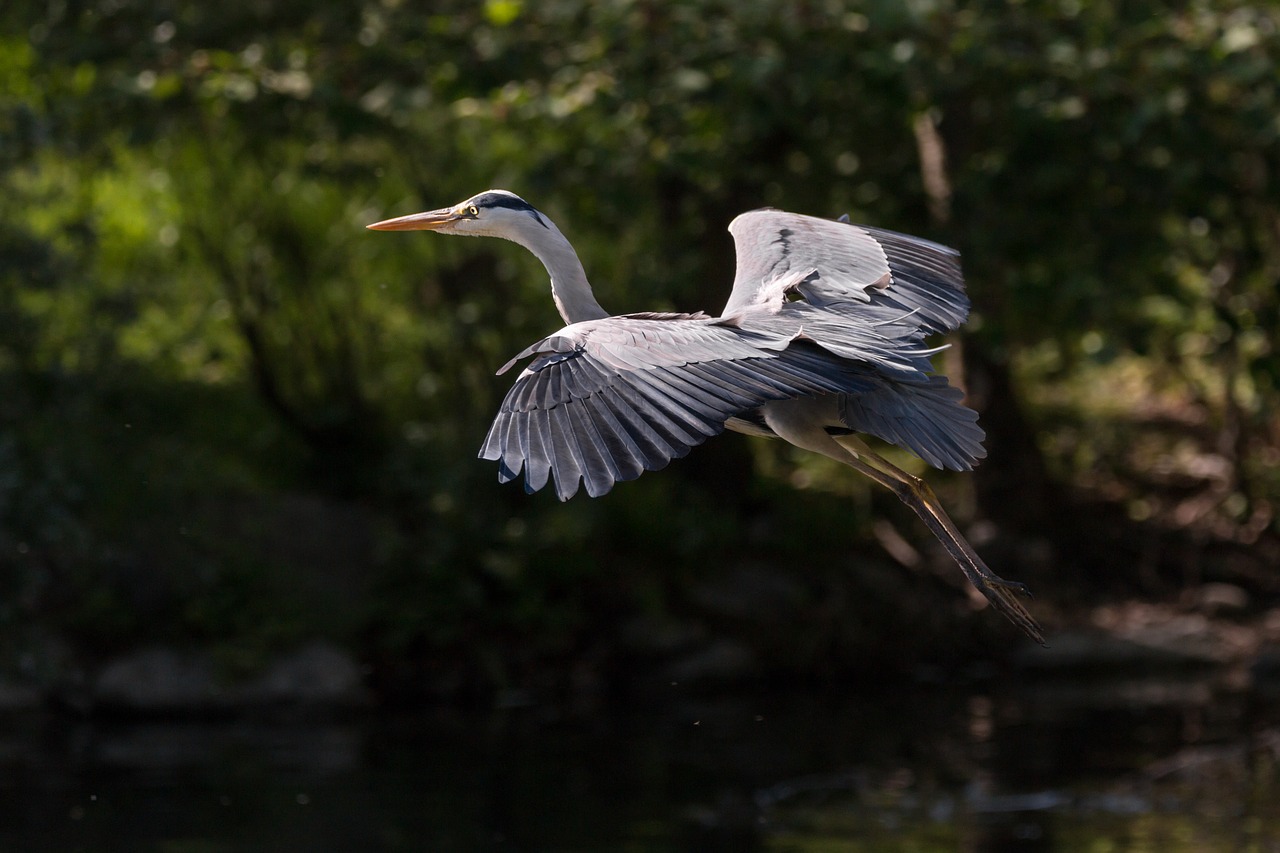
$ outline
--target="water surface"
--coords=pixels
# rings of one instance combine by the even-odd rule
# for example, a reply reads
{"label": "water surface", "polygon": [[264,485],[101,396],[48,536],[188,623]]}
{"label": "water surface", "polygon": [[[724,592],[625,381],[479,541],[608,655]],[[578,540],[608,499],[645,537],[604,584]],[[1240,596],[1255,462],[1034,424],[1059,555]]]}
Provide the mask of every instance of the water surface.
{"label": "water surface", "polygon": [[531,704],[480,713],[443,710],[366,714],[320,722],[301,714],[218,721],[97,721],[46,713],[0,719],[0,849],[207,851],[274,850],[770,851],[1011,850],[1181,851],[1280,850],[1280,701],[1209,678],[1179,680],[1044,680],[986,684],[965,690],[912,687],[849,695],[791,692],[712,699],[681,695],[679,686],[621,708],[573,714]]}

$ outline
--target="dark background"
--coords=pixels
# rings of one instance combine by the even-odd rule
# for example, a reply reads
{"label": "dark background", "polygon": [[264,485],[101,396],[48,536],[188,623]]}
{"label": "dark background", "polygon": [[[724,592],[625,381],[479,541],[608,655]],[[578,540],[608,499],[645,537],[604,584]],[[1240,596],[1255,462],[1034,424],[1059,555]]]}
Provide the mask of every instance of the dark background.
{"label": "dark background", "polygon": [[[512,189],[557,221],[579,250],[602,303],[612,311],[719,309],[732,281],[731,217],[764,204],[922,234],[962,250],[975,315],[938,365],[964,384],[983,417],[991,456],[975,474],[928,476],[994,570],[1035,589],[1034,611],[1052,634],[1126,625],[1139,601],[1177,615],[1231,609],[1255,645],[1280,633],[1277,605],[1280,333],[1280,15],[1275,6],[1220,2],[577,2],[67,2],[6,2],[0,14],[0,670],[4,682],[83,708],[112,701],[94,678],[142,649],[205,662],[222,685],[250,678],[314,642],[354,664],[374,701],[608,700],[675,677],[750,684],[876,682],[1006,657],[1025,643],[1001,617],[976,605],[957,570],[904,507],[849,471],[778,444],[729,435],[598,500],[527,496],[474,456],[510,378],[492,375],[513,353],[559,326],[539,264],[511,244],[365,232],[367,222],[459,201],[490,186]],[[925,474],[917,459],[888,450],[898,463]]]}

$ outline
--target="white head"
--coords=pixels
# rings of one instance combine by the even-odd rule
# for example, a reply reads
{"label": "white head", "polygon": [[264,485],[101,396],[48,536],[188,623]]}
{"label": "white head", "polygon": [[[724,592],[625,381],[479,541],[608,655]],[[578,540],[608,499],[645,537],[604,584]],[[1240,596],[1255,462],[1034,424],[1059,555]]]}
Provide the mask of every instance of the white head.
{"label": "white head", "polygon": [[537,232],[555,232],[554,226],[534,208],[518,196],[506,190],[494,189],[478,194],[454,206],[395,218],[368,225],[368,229],[393,231],[408,230],[429,230],[447,234],[502,237],[526,245],[541,242],[538,237],[551,236]]}
{"label": "white head", "polygon": [[499,237],[518,243],[531,251],[542,263],[550,274],[552,294],[561,315],[569,323],[603,318],[609,316],[595,299],[579,259],[569,242],[551,221],[518,196],[506,190],[488,190],[452,207],[390,219],[367,226],[377,231],[427,230],[450,234]]}

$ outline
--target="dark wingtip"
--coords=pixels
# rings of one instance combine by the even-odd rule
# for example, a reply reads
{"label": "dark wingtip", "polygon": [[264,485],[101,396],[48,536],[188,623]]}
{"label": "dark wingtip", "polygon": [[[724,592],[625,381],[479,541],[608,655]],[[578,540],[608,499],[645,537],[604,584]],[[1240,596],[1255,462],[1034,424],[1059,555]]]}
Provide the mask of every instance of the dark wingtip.
{"label": "dark wingtip", "polygon": [[499,482],[506,483],[515,479],[520,473],[518,469],[513,470],[502,458],[498,458],[499,468]]}

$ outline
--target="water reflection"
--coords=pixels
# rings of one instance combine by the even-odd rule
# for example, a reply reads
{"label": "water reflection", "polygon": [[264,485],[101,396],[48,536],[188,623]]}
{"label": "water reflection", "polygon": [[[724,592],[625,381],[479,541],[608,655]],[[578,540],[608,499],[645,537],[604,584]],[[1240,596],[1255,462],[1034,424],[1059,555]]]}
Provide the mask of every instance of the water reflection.
{"label": "water reflection", "polygon": [[0,849],[295,850],[827,851],[832,850],[1197,850],[1280,850],[1280,716],[1275,702],[1203,679],[1156,681],[1049,680],[987,687],[979,692],[916,689],[840,698],[797,694],[710,700],[682,696],[677,688],[625,713],[593,714],[567,721],[536,705],[477,715],[455,712],[376,714],[346,720],[82,721],[56,715],[5,718],[0,733]]}

